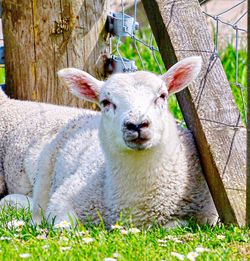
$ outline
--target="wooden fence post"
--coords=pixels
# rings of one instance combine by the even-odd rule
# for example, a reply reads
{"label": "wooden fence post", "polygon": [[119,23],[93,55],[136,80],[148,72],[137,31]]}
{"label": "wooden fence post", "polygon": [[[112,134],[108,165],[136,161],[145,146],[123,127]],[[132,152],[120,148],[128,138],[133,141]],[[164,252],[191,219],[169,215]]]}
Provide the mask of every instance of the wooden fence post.
{"label": "wooden fence post", "polygon": [[198,0],[142,0],[147,15],[165,65],[168,68],[182,58],[194,55],[200,55],[203,59],[203,68],[197,80],[186,90],[177,95],[186,123],[193,133],[199,153],[206,179],[221,219],[225,223],[236,223],[240,225],[245,225],[246,187],[246,132],[241,122],[239,112],[236,106],[229,84],[218,56],[214,52],[214,45],[208,30],[204,15],[201,10]]}
{"label": "wooden fence post", "polygon": [[104,38],[104,28],[107,15],[107,8],[108,0],[98,0],[94,1],[88,0],[63,0],[59,1],[53,0],[47,0],[39,1],[33,0],[29,1],[21,0],[3,0],[3,24],[5,43],[5,51],[7,91],[10,96],[20,99],[42,101],[57,104],[80,106],[87,105],[64,90],[57,78],[57,71],[65,67],[75,67],[86,70],[96,77],[100,78],[103,76],[104,68],[101,54],[108,48]]}

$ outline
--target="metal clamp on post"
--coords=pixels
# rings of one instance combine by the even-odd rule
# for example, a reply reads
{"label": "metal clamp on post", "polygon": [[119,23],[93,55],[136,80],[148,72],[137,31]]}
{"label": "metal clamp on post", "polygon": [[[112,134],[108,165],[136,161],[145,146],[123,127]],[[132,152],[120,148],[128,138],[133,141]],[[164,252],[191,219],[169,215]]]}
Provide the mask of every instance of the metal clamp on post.
{"label": "metal clamp on post", "polygon": [[4,56],[4,46],[1,46],[0,49],[0,65],[4,65],[5,61]]}
{"label": "metal clamp on post", "polygon": [[111,13],[108,17],[107,27],[107,31],[113,35],[117,36],[118,37],[124,37],[133,35],[134,31],[139,29],[139,23],[132,17],[124,13]]}
{"label": "metal clamp on post", "polygon": [[0,18],[2,18],[3,9],[2,4],[3,0],[0,0]]}
{"label": "metal clamp on post", "polygon": [[[137,66],[135,65],[135,61],[131,60],[128,59],[121,56],[119,49],[120,38],[123,37],[130,37],[134,36],[134,32],[139,29],[139,24],[134,17],[132,17],[124,13],[124,11],[120,13],[110,13],[110,14],[107,21],[106,28],[109,33],[113,36],[117,37],[116,50],[119,56],[116,56],[112,55],[108,62],[107,68],[107,72],[110,73],[117,73],[132,72],[137,71]],[[110,42],[110,54],[112,54],[112,39]]]}
{"label": "metal clamp on post", "polygon": [[127,59],[128,58],[113,56],[109,59],[108,65],[109,73],[118,73],[133,72],[137,71],[137,66],[135,65],[135,61]]}

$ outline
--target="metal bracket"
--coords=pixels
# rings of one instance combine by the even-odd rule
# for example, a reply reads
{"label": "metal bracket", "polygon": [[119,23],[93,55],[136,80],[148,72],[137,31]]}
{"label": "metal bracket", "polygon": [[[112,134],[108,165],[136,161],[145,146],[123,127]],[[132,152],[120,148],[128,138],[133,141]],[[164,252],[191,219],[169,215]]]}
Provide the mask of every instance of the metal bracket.
{"label": "metal bracket", "polygon": [[110,15],[108,15],[107,26],[107,31],[113,35],[117,36],[118,37],[123,37],[130,36],[134,34],[134,31],[139,29],[139,23],[132,17],[124,13],[110,13]]}
{"label": "metal bracket", "polygon": [[0,88],[5,92],[6,92],[6,84],[0,84]]}
{"label": "metal bracket", "polygon": [[1,46],[0,49],[0,64],[4,64],[5,63],[4,54],[4,46]]}
{"label": "metal bracket", "polygon": [[0,18],[2,18],[3,11],[3,7],[2,4],[3,0],[0,0]]}
{"label": "metal bracket", "polygon": [[120,73],[129,72],[133,72],[137,71],[137,66],[135,65],[135,61],[127,59],[127,58],[122,57],[112,56],[109,60],[107,64],[107,69],[109,73]]}

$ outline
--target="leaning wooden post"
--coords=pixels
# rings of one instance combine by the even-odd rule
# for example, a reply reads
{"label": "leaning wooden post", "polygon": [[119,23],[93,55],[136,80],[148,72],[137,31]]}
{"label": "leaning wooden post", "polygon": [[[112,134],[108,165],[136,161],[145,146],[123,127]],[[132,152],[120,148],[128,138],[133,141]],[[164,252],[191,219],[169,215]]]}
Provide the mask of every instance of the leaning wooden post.
{"label": "leaning wooden post", "polygon": [[5,43],[5,51],[7,91],[10,96],[20,99],[42,101],[57,104],[80,106],[86,104],[75,98],[61,87],[62,81],[58,81],[57,71],[65,67],[75,67],[86,70],[96,77],[100,78],[103,76],[104,68],[102,60],[102,54],[107,48],[104,37],[104,30],[108,9],[107,11],[108,0],[96,0],[94,4],[91,0],[81,1],[83,0],[47,0],[39,1],[33,0],[29,1],[21,0],[3,0],[3,23]]}
{"label": "leaning wooden post", "polygon": [[246,132],[242,125],[238,111],[227,79],[220,61],[216,53],[214,53],[214,46],[203,14],[200,7],[198,0],[180,0],[176,1],[168,0],[142,0],[146,12],[150,23],[166,68],[168,68],[178,60],[188,56],[199,55],[203,57],[203,69],[198,79],[186,90],[180,93],[177,97],[188,126],[192,131],[197,145],[206,179],[221,219],[225,223],[236,223],[240,225],[245,225],[246,185]]}

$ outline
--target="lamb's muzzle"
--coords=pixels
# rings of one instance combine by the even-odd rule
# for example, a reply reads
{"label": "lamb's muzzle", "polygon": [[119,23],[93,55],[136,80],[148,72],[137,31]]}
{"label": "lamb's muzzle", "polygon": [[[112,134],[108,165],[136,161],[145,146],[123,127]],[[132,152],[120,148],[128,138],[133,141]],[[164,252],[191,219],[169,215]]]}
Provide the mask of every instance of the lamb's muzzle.
{"label": "lamb's muzzle", "polygon": [[152,136],[151,133],[149,120],[144,120],[139,123],[135,123],[130,121],[125,121],[123,125],[123,138],[125,143],[129,148],[137,150],[142,150],[148,148],[150,144],[150,140]]}

